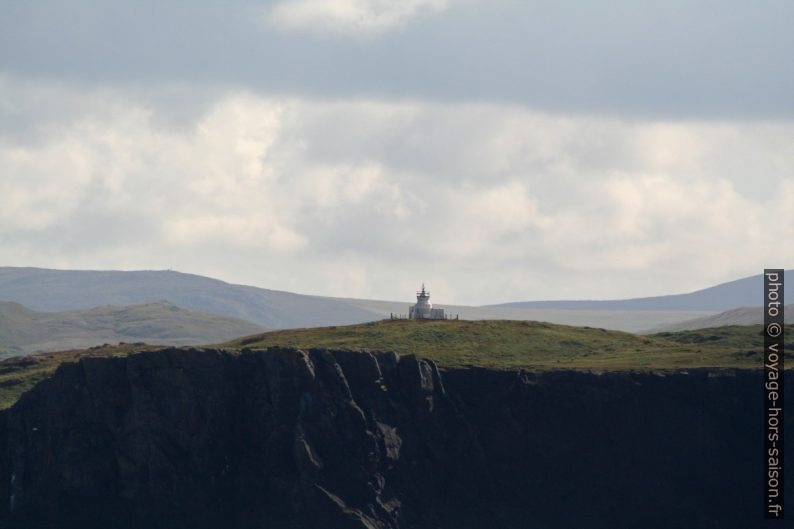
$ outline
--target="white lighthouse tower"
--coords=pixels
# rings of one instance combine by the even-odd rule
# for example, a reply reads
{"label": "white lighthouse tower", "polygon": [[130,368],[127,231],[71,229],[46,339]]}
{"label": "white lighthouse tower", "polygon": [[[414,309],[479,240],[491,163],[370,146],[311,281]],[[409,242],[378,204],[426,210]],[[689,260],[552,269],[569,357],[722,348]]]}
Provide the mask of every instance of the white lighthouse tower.
{"label": "white lighthouse tower", "polygon": [[435,310],[429,300],[430,298],[430,292],[426,290],[425,285],[422,283],[421,291],[416,292],[417,298],[417,303],[409,308],[409,319],[446,319],[444,309],[436,308]]}

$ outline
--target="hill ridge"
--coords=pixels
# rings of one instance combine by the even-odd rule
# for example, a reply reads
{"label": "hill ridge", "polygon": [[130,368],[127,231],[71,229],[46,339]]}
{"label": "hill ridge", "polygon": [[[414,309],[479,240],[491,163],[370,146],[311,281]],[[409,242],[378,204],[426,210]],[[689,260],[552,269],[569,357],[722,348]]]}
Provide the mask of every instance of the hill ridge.
{"label": "hill ridge", "polygon": [[10,355],[61,350],[72,348],[87,347],[105,343],[130,342],[148,342],[153,344],[192,345],[231,338],[243,334],[264,330],[261,326],[242,320],[220,315],[186,310],[166,301],[126,306],[109,305],[80,310],[44,312],[32,310],[17,302],[0,301],[0,354]]}
{"label": "hill ridge", "polygon": [[[739,307],[752,306],[761,306],[763,274],[757,274],[685,293],[624,299],[598,300],[548,300],[511,302],[487,306],[506,308],[527,308],[613,310],[661,310],[724,311]],[[786,291],[794,296],[794,290],[786,284]],[[793,270],[785,270],[785,277],[791,277]]]}

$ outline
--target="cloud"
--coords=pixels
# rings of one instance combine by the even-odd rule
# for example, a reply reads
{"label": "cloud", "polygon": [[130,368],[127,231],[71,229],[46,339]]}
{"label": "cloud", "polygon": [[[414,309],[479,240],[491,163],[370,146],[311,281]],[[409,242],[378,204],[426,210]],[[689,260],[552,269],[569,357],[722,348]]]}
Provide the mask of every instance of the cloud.
{"label": "cloud", "polygon": [[[607,117],[551,114],[512,105],[287,97],[226,90],[175,125],[166,118],[168,106],[139,92],[60,85],[6,78],[0,82],[0,120],[11,112],[24,132],[0,129],[0,259],[4,264],[89,268],[172,268],[265,287],[327,295],[403,299],[424,279],[444,302],[484,303],[522,299],[648,295],[698,288],[794,261],[794,248],[782,243],[794,237],[794,122],[621,120]],[[59,106],[71,109],[57,114],[47,109]]]}
{"label": "cloud", "polygon": [[[794,2],[772,0],[759,9],[754,2],[724,0],[716,10],[711,2],[614,0],[607,3],[573,1],[393,0],[207,0],[187,2],[97,0],[6,0],[0,23],[0,72],[8,75],[82,83],[89,86],[119,86],[132,91],[175,84],[203,91],[212,87],[248,89],[255,92],[322,99],[400,99],[517,104],[541,111],[661,119],[782,119],[794,115],[794,70],[790,56],[794,41],[789,21],[794,19]],[[0,122],[0,128],[17,126],[14,122]]]}
{"label": "cloud", "polygon": [[388,31],[405,23],[409,20],[423,14],[442,11],[448,6],[448,0],[283,0],[265,11],[266,22],[279,29],[289,31],[295,30],[358,36],[371,36]]}

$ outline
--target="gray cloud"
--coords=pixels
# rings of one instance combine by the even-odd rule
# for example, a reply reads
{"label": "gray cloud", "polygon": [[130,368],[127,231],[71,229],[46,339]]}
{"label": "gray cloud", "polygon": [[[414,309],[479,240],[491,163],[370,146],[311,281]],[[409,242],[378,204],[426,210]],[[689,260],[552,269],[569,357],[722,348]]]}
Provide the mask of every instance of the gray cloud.
{"label": "gray cloud", "polygon": [[[784,0],[771,0],[765,3],[688,1],[642,2],[623,0],[606,4],[571,1],[425,2],[413,1],[382,3],[371,0],[276,3],[245,1],[162,2],[80,1],[70,2],[13,0],[4,3],[5,16],[0,19],[0,69],[15,75],[129,86],[170,82],[239,87],[268,94],[321,97],[398,98],[446,101],[500,101],[550,111],[684,119],[691,117],[754,118],[778,119],[794,115],[794,70],[788,56],[794,41],[788,22],[794,18],[794,5]],[[365,39],[351,38],[344,32],[282,32],[262,24],[261,11],[306,4],[320,7],[340,4],[372,15],[371,20],[397,20],[390,30]],[[412,15],[437,4],[448,8],[423,17]]]}

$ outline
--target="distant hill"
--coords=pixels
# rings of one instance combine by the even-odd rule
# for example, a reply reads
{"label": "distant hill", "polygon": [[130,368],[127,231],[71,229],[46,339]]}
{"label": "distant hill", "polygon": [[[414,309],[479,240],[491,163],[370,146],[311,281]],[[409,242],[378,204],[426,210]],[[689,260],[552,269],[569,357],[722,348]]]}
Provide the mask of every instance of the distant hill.
{"label": "distant hill", "polygon": [[201,276],[170,271],[76,271],[30,268],[2,267],[0,271],[0,300],[14,301],[34,310],[45,311],[58,311],[82,309],[108,305],[118,306],[144,304],[164,300],[185,309],[224,315],[249,321],[267,328],[283,328],[354,323],[380,319],[383,315],[337,300],[232,284]]}
{"label": "distant hill", "polygon": [[222,341],[264,330],[260,325],[225,316],[184,310],[166,302],[124,307],[109,306],[77,311],[53,312],[36,312],[14,302],[0,302],[0,357],[42,351],[52,351],[93,346],[105,343],[132,342],[144,342],[152,344],[188,345]]}
{"label": "distant hill", "polygon": [[[702,329],[729,326],[743,326],[761,324],[763,323],[763,307],[741,307],[710,316],[696,318],[678,323],[662,326],[657,329],[658,332],[665,331],[680,331]],[[784,309],[785,323],[794,323],[794,305],[786,305]]]}
{"label": "distant hill", "polygon": [[[388,318],[390,313],[405,314],[414,300],[410,291],[404,301],[382,301],[312,296],[232,284],[201,276],[170,271],[72,271],[30,268],[0,267],[0,300],[14,301],[38,311],[58,311],[84,309],[108,305],[122,306],[142,304],[165,300],[185,309],[224,315],[249,321],[271,329],[279,329],[353,324]],[[519,309],[498,307],[453,306],[445,304],[443,299],[433,299],[434,303],[465,319],[535,320],[572,325],[583,325],[635,332],[711,314],[716,311],[600,310]]]}
{"label": "distant hill", "polygon": [[[493,305],[493,307],[508,308],[564,309],[573,310],[654,310],[677,311],[724,311],[740,307],[762,306],[763,275],[760,274],[720,284],[690,293],[619,300],[575,300],[515,302]],[[787,282],[786,296],[792,295],[794,291]],[[794,280],[790,270],[785,272],[785,277]]]}

